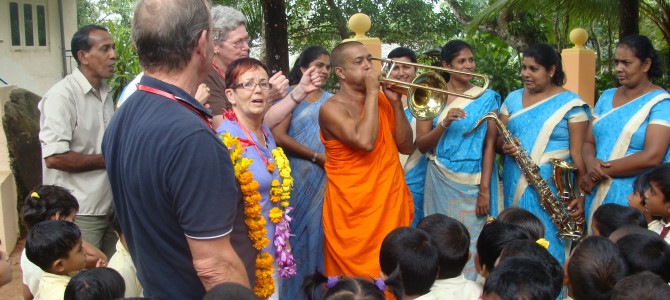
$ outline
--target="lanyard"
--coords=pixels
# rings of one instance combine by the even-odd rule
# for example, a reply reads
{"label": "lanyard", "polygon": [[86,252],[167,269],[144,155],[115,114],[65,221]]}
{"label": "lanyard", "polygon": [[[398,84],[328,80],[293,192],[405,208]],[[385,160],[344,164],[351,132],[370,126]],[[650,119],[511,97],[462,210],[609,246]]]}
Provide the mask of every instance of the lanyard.
{"label": "lanyard", "polygon": [[165,91],[148,86],[137,84],[137,90],[151,93],[162,96],[169,99],[174,101],[189,109],[198,115],[209,128],[216,134],[216,132],[212,125],[202,113],[196,109],[191,105],[180,99],[177,99],[175,95],[172,94]]}
{"label": "lanyard", "polygon": [[[240,127],[248,140],[249,140],[251,145],[253,145],[253,146],[265,164],[267,167],[269,163],[269,159],[265,157],[258,147],[257,144],[252,138],[250,134],[242,124],[239,120],[237,122]],[[265,129],[261,128],[263,136],[264,139],[265,137]],[[266,146],[268,146],[268,142],[266,139]]]}

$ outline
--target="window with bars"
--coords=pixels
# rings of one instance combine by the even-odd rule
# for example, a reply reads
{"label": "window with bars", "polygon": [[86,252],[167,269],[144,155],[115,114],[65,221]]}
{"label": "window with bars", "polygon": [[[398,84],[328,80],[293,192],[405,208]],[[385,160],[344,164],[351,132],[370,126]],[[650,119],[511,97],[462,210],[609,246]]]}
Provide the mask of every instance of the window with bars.
{"label": "window with bars", "polygon": [[46,48],[48,40],[47,27],[47,8],[44,1],[10,1],[9,3],[11,42],[11,46],[18,48]]}

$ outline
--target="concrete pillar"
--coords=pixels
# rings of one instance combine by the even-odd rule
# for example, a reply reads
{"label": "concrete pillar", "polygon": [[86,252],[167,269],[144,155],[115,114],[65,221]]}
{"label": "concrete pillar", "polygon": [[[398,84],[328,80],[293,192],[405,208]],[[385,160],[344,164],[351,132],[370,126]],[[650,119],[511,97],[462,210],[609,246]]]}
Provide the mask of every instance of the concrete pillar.
{"label": "concrete pillar", "polygon": [[593,107],[595,96],[595,79],[596,53],[592,50],[583,47],[588,38],[588,33],[583,28],[576,28],[571,31],[570,36],[570,40],[575,46],[572,48],[564,49],[561,54],[563,63],[563,67],[566,75],[566,81],[565,88],[577,94],[586,102]]}
{"label": "concrete pillar", "polygon": [[[355,36],[349,39],[346,39],[341,42],[357,41],[363,44],[368,50],[373,57],[381,58],[381,54],[382,50],[381,46],[381,42],[379,38],[369,37],[364,34],[371,28],[371,22],[370,17],[362,13],[358,13],[351,16],[348,23],[350,30],[354,32]],[[381,70],[381,65],[379,61],[373,61],[373,65],[377,70]]]}

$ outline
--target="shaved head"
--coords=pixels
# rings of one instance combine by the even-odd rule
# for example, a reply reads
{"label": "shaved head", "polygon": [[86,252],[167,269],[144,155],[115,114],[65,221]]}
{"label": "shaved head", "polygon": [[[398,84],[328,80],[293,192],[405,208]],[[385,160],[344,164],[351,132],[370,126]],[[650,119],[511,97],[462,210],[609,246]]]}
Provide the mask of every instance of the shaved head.
{"label": "shaved head", "polygon": [[333,68],[341,67],[344,63],[346,55],[346,50],[347,50],[352,47],[357,46],[363,46],[363,44],[359,42],[355,41],[348,41],[350,42],[345,42],[340,44],[334,48],[331,54],[331,64]]}

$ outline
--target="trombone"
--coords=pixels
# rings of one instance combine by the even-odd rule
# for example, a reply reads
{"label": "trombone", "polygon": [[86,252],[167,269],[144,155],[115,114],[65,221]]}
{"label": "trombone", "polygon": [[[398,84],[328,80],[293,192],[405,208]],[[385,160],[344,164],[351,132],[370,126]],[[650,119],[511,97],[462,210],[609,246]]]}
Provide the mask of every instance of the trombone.
{"label": "trombone", "polygon": [[[419,120],[429,120],[434,118],[443,110],[447,103],[447,96],[452,95],[469,99],[475,99],[482,95],[489,86],[489,80],[487,75],[477,73],[461,71],[447,68],[431,66],[382,58],[373,58],[371,59],[379,61],[383,64],[382,73],[380,81],[396,84],[396,88],[402,89],[400,92],[407,95],[408,106],[411,114]],[[447,82],[436,72],[444,72],[452,74],[458,74],[469,75],[475,77],[482,78],[484,82],[479,92],[475,94],[466,94],[454,92],[447,89]],[[435,70],[423,73],[414,78],[411,83],[396,80],[389,77],[396,64],[403,64],[412,66],[418,68],[425,68]]]}

